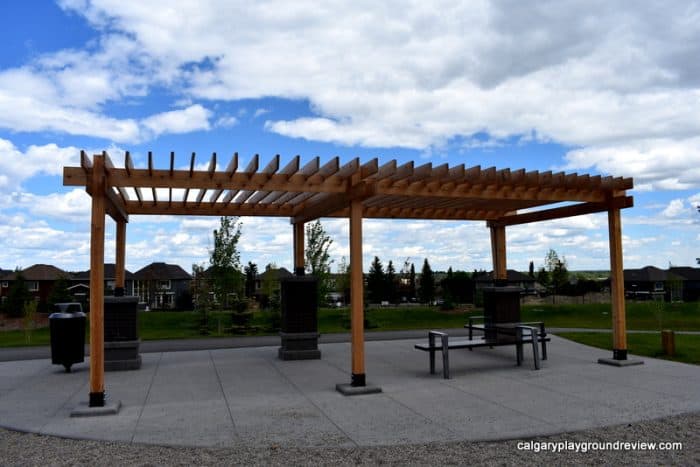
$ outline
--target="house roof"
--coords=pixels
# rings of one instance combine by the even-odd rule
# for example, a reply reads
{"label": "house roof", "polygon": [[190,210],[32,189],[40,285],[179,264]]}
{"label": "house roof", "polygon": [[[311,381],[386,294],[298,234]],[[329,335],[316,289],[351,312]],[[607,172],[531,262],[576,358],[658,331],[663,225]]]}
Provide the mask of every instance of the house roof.
{"label": "house roof", "polygon": [[700,268],[686,267],[672,267],[668,270],[675,275],[681,277],[686,280],[700,281]]}
{"label": "house roof", "polygon": [[[36,264],[21,271],[21,273],[25,280],[36,281],[54,281],[62,277],[65,278],[69,278],[70,274],[52,265],[40,264]],[[12,272],[2,278],[6,280],[15,280],[17,276],[17,272]]]}
{"label": "house roof", "polygon": [[274,269],[270,268],[271,269],[267,269],[262,273],[257,275],[256,280],[265,280],[269,278],[279,281],[279,280],[293,276],[293,274],[284,267]]}
{"label": "house roof", "polygon": [[[535,279],[527,275],[515,270],[509,269],[507,271],[507,280],[510,282],[535,282]],[[474,281],[479,282],[489,282],[493,281],[493,271],[488,272],[482,272],[474,274]]]}
{"label": "house roof", "polygon": [[672,279],[678,279],[681,277],[667,271],[651,266],[646,266],[640,269],[624,269],[624,280],[630,282],[661,282]]}
{"label": "house roof", "polygon": [[[105,263],[104,268],[104,279],[114,279],[116,276],[116,265],[113,263]],[[90,280],[90,270],[77,272],[72,275],[73,280]],[[125,280],[134,280],[134,274],[126,269],[125,272]]]}
{"label": "house roof", "polygon": [[133,274],[133,278],[137,280],[190,280],[192,276],[179,266],[180,265],[167,264],[163,262],[154,262],[137,271]]}
{"label": "house roof", "polygon": [[4,276],[8,275],[13,272],[10,270],[8,270],[0,269],[0,279],[3,279],[4,277]]}

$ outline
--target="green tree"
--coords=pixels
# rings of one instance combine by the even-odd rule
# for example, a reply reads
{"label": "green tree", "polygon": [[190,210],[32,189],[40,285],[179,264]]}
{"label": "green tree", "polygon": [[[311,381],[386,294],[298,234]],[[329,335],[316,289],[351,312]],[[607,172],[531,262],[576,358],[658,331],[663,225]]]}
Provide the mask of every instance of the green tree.
{"label": "green tree", "polygon": [[325,231],[319,219],[315,222],[307,225],[305,231],[306,238],[305,259],[305,270],[318,279],[318,304],[324,304],[326,295],[330,290],[330,269],[332,261],[328,252],[329,248],[333,241]]}
{"label": "green tree", "polygon": [[409,279],[409,294],[410,298],[415,298],[416,296],[416,277],[415,266],[412,262],[410,266]]}
{"label": "green tree", "polygon": [[562,258],[562,260],[558,261],[553,270],[551,274],[551,278],[552,284],[556,293],[566,287],[569,282],[569,275],[565,258]]}
{"label": "green tree", "polygon": [[548,271],[543,267],[541,267],[538,272],[537,275],[537,282],[543,286],[545,287],[549,287],[550,283],[550,275]]}
{"label": "green tree", "polygon": [[397,284],[396,273],[395,268],[391,259],[388,264],[386,269],[385,280],[386,283],[385,288],[386,297],[389,302],[395,303],[397,299]]}
{"label": "green tree", "polygon": [[550,248],[545,257],[544,264],[545,269],[551,274],[557,266],[560,261],[559,257],[556,251]]}
{"label": "green tree", "polygon": [[230,294],[239,297],[241,287],[240,254],[237,246],[240,238],[242,225],[237,217],[222,216],[220,220],[220,228],[213,231],[214,241],[214,247],[210,255],[210,261],[211,267],[210,271],[213,288],[219,304],[228,307]]}
{"label": "green tree", "polygon": [[529,266],[529,275],[532,279],[533,278],[535,277],[534,268],[534,262],[532,261],[530,261]]}
{"label": "green tree", "polygon": [[261,285],[262,293],[265,297],[265,308],[269,307],[269,303],[271,298],[277,293],[279,296],[280,287],[280,283],[278,279],[278,269],[275,263],[269,263],[265,268],[265,274],[263,282]]}
{"label": "green tree", "polygon": [[376,255],[370,267],[367,279],[367,288],[370,301],[378,303],[386,299],[386,279],[382,263]]}
{"label": "green tree", "polygon": [[421,302],[428,303],[434,300],[435,296],[435,282],[433,272],[426,257],[424,261],[423,267],[421,272],[420,283],[420,288],[419,293]]}
{"label": "green tree", "polygon": [[454,281],[455,283],[454,273],[452,267],[450,266],[445,277],[441,281],[440,286],[441,284],[443,298],[447,301],[451,301],[455,299],[456,294],[454,288]]}
{"label": "green tree", "polygon": [[245,295],[248,299],[255,295],[255,284],[256,278],[258,274],[258,269],[256,264],[249,261],[247,266],[244,268],[245,278]]}
{"label": "green tree", "polygon": [[548,274],[548,285],[552,287],[555,293],[564,287],[568,284],[568,273],[566,261],[564,257],[560,259],[556,251],[550,248],[545,257],[545,268]]}
{"label": "green tree", "polygon": [[8,297],[5,306],[5,310],[8,316],[13,317],[22,317],[24,313],[24,308],[26,303],[33,299],[32,294],[27,290],[26,280],[18,268],[15,272],[15,278],[8,292]]}
{"label": "green tree", "polygon": [[48,305],[51,306],[55,305],[57,303],[62,303],[74,301],[68,289],[69,283],[66,277],[60,276],[54,283],[53,287],[50,294],[48,298]]}
{"label": "green tree", "polygon": [[339,292],[343,294],[344,299],[344,303],[349,303],[350,297],[350,267],[345,257],[343,256],[340,261],[338,265],[338,274],[336,282],[336,287]]}
{"label": "green tree", "polygon": [[211,286],[211,281],[207,274],[203,265],[192,264],[192,275],[191,290],[194,308],[200,315],[200,333],[205,335],[209,334],[208,321],[209,312],[213,305]]}

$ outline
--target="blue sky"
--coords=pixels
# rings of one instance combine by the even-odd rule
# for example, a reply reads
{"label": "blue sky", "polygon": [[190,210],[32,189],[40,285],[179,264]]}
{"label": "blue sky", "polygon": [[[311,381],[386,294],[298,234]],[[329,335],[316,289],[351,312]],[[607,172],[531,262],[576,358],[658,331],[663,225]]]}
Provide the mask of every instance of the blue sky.
{"label": "blue sky", "polygon": [[[8,269],[46,262],[68,270],[87,269],[89,261],[89,197],[80,189],[62,186],[62,166],[79,164],[79,151],[107,152],[120,166],[127,149],[141,167],[152,150],[158,167],[166,167],[172,150],[178,166],[186,166],[193,150],[202,168],[215,151],[222,166],[237,151],[243,165],[258,152],[262,164],[278,153],[284,163],[298,153],[303,160],[332,157],[426,162],[548,170],[634,177],[635,208],[623,211],[623,246],[625,267],[692,265],[700,254],[700,216],[694,208],[700,201],[700,7],[697,2],[636,2],[634,12],[615,2],[540,2],[535,6],[506,1],[368,3],[356,2],[261,2],[171,1],[64,0],[0,3],[0,268]],[[400,266],[407,258],[419,265],[426,256],[435,269],[490,269],[489,233],[482,222],[365,221],[365,269],[374,255]],[[532,260],[538,268],[551,247],[576,270],[609,268],[606,215],[591,215],[508,229],[508,267],[525,271]],[[190,271],[192,263],[206,263],[217,218],[131,216],[127,234],[127,266],[132,272],[153,261],[175,262]],[[244,218],[241,244],[242,260],[291,267],[291,228],[287,219]],[[348,254],[348,221],[327,218],[322,222],[333,239],[332,252],[335,263]],[[114,228],[108,221],[106,258],[114,258]]]}

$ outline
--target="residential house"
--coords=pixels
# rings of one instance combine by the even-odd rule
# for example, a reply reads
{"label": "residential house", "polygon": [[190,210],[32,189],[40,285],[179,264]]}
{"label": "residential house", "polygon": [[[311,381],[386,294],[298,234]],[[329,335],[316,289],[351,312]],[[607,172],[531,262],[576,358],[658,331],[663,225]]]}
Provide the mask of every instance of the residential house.
{"label": "residential house", "polygon": [[640,269],[624,269],[625,296],[632,299],[667,300],[679,300],[682,287],[682,277],[671,272],[660,269],[653,266],[647,266]]}
{"label": "residential house", "polygon": [[[83,303],[87,302],[89,299],[90,270],[72,273],[71,284],[69,291],[76,301]],[[106,295],[111,295],[115,287],[116,279],[116,265],[113,263],[108,263],[104,265],[104,290]],[[125,269],[125,295],[130,296],[134,295],[134,274]]]}
{"label": "residential house", "polygon": [[682,286],[681,297],[683,301],[696,301],[700,300],[700,268],[686,267],[671,267],[668,271],[682,279]]}
{"label": "residential house", "polygon": [[[27,288],[39,303],[38,311],[47,311],[47,307],[48,299],[53,289],[55,282],[60,278],[70,279],[70,274],[52,265],[40,264],[36,264],[21,271],[21,275],[24,277]],[[6,300],[13,282],[16,280],[18,272],[11,272],[8,274],[3,275],[0,281],[0,296],[3,303]]]}
{"label": "residential house", "polygon": [[152,309],[170,309],[187,307],[191,304],[190,285],[192,276],[179,266],[162,262],[155,262],[133,273],[133,290],[132,294],[139,297],[141,302]]}
{"label": "residential house", "polygon": [[255,298],[263,305],[267,303],[267,301],[275,291],[279,291],[281,280],[294,276],[290,271],[283,267],[277,268],[273,268],[267,267],[263,273],[257,275],[255,281]]}

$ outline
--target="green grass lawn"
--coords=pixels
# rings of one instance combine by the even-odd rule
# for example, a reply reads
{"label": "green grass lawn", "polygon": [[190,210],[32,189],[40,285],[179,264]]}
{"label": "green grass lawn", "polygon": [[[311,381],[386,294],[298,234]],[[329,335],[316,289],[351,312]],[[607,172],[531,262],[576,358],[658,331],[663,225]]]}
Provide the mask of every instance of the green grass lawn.
{"label": "green grass lawn", "polygon": [[[231,325],[231,315],[224,312],[211,312],[209,318],[209,336],[203,336],[200,332],[200,316],[194,312],[145,312],[139,314],[139,333],[142,340],[195,338],[231,336],[227,330]],[[469,313],[445,313],[434,307],[409,306],[409,307],[370,308],[366,313],[367,331],[442,328],[458,328],[466,324]],[[638,330],[657,330],[661,329],[686,330],[700,330],[700,303],[658,304],[647,302],[628,302],[627,307],[627,328]],[[610,304],[585,304],[581,305],[523,305],[521,316],[523,321],[544,321],[548,327],[593,328],[611,329]],[[324,309],[319,310],[318,327],[321,333],[349,332],[349,312],[348,308]],[[49,344],[49,333],[47,327],[31,331],[31,342],[26,342],[24,331],[0,331],[0,347]],[[276,334],[270,328],[270,314],[265,312],[255,312],[251,324],[257,328],[251,334]],[[474,310],[471,315],[481,315],[481,310]]]}
{"label": "green grass lawn", "polygon": [[[700,364],[700,335],[675,335],[675,344],[676,352],[674,356],[670,357],[663,355],[661,345],[661,338],[660,334],[627,334],[628,352],[637,355],[664,359],[693,364]],[[605,333],[577,332],[575,333],[557,333],[558,336],[578,342],[587,345],[603,349],[612,350],[612,335]]]}
{"label": "green grass lawn", "polygon": [[[700,331],[700,302],[678,303],[636,302],[627,302],[626,310],[627,329],[636,330],[653,330],[668,329],[690,331]],[[610,329],[612,322],[610,304],[582,304],[578,305],[531,305],[523,306],[521,312],[522,321],[544,321],[547,327],[559,327],[599,329]]]}

